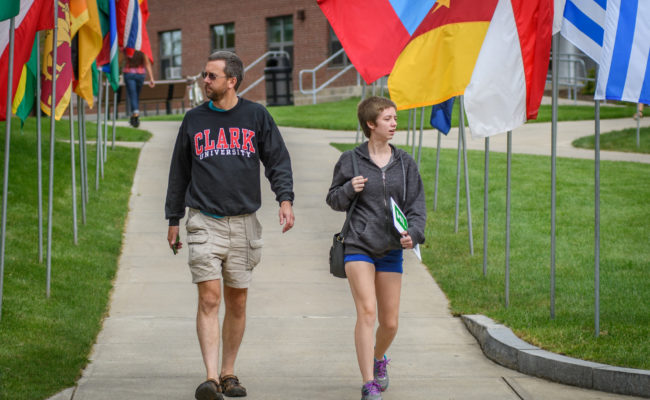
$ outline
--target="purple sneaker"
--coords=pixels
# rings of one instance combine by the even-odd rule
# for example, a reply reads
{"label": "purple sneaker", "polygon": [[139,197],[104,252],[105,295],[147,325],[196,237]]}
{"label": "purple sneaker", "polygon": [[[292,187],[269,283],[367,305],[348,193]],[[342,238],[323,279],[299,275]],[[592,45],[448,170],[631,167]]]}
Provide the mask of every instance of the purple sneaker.
{"label": "purple sneaker", "polygon": [[391,359],[387,359],[384,354],[383,360],[374,360],[374,376],[375,380],[379,385],[382,392],[388,388],[389,384],[389,380],[387,372],[387,366]]}
{"label": "purple sneaker", "polygon": [[379,384],[374,380],[365,383],[362,387],[362,396],[361,400],[382,400],[381,393],[381,389]]}

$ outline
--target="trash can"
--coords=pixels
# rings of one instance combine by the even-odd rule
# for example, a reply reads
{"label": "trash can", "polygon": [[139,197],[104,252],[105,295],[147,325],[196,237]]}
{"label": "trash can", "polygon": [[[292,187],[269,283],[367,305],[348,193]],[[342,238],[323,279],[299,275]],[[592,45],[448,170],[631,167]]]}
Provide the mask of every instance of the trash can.
{"label": "trash can", "polygon": [[266,90],[266,96],[267,106],[293,105],[292,80],[292,68],[288,56],[270,57],[266,63],[264,71]]}

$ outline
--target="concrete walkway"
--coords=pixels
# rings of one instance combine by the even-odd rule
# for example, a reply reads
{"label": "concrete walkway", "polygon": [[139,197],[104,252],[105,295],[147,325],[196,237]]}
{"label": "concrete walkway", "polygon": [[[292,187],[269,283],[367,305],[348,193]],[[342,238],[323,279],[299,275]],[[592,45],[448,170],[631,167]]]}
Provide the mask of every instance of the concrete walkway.
{"label": "concrete walkway", "polygon": [[[295,227],[283,236],[278,223],[277,208],[267,182],[263,180],[264,205],[258,214],[264,229],[265,248],[250,291],[247,330],[238,360],[237,373],[249,392],[248,399],[359,399],[361,382],[354,349],[353,333],[355,311],[346,281],[328,276],[327,256],[332,234],[342,226],[344,214],[331,211],[324,201],[339,152],[327,144],[332,141],[354,141],[354,133],[284,128],[282,132],[292,157],[295,182]],[[143,147],[133,186],[123,248],[109,312],[91,355],[91,360],[76,388],[71,388],[54,397],[58,400],[145,399],[192,399],[195,387],[204,379],[204,370],[195,331],[196,291],[186,265],[186,248],[174,257],[166,244],[167,227],[163,211],[170,157],[179,122],[143,122],[141,127],[155,134]],[[631,398],[556,384],[528,376],[497,365],[486,358],[474,338],[459,319],[449,313],[447,300],[424,266],[409,251],[406,255],[399,333],[390,351],[391,388],[384,394],[384,400],[463,399],[563,399],[569,400]],[[515,151],[534,152],[547,124],[530,125],[515,132]],[[426,145],[435,145],[435,134],[429,130],[425,135]],[[457,143],[452,133],[442,144],[453,148]],[[572,130],[589,129],[584,123],[569,123]],[[470,148],[482,148],[482,141],[469,141]],[[567,147],[560,155],[574,156]],[[493,140],[493,150],[498,151],[498,138]],[[561,144],[570,140],[561,132]]]}

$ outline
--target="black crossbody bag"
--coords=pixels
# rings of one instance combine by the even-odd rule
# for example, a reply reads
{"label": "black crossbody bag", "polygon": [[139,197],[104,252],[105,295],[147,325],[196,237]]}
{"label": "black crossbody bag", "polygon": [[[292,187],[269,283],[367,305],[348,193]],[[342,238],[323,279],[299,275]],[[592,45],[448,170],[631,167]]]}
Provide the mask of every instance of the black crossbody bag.
{"label": "black crossbody bag", "polygon": [[[357,200],[358,202],[359,193],[357,193],[350,207],[347,212],[346,220],[340,232],[335,234],[334,234],[329,256],[330,268],[330,273],[334,276],[340,278],[346,278],[344,258],[344,239],[349,227],[350,221],[350,217],[356,206]],[[354,177],[359,176],[359,170],[357,158],[353,149],[352,155]]]}

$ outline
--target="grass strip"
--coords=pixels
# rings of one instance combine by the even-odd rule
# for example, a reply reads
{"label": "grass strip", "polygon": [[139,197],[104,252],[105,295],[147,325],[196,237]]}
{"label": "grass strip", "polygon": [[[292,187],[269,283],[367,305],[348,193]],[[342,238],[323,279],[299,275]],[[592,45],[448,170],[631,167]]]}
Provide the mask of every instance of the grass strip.
{"label": "grass strip", "polygon": [[[333,130],[357,130],[357,123],[356,108],[360,100],[359,96],[343,100],[313,105],[281,106],[267,107],[276,122],[280,126]],[[558,110],[558,121],[594,120],[594,107],[578,105],[559,105]],[[634,105],[627,106],[601,107],[601,119],[624,118],[630,118],[636,110]],[[538,118],[530,123],[551,122],[551,105],[541,105],[539,111]],[[171,115],[160,115],[140,118],[144,120],[181,121],[184,114],[173,114]],[[409,118],[409,110],[397,112],[401,129],[406,129]],[[458,105],[455,105],[452,115],[452,126],[458,126]],[[425,127],[429,127],[430,110],[428,106],[425,110]],[[421,116],[419,109],[416,115],[416,123],[419,128]]]}
{"label": "grass strip", "polygon": [[[0,343],[0,398],[17,400],[46,398],[63,389],[74,385],[88,361],[88,355],[102,324],[122,244],[122,235],[128,210],[128,201],[140,149],[118,147],[109,150],[99,191],[95,191],[95,146],[88,145],[89,200],[85,226],[81,221],[79,169],[77,165],[78,245],[73,244],[70,163],[70,144],[62,142],[55,143],[51,297],[46,299],[47,216],[49,163],[49,140],[43,140],[43,223],[44,261],[40,264],[38,257],[37,161],[35,123],[29,120],[23,132],[12,131],[11,143],[4,283]],[[57,137],[69,128],[67,122],[57,122]],[[118,128],[120,135],[129,136],[131,131]],[[0,130],[4,138],[4,123]],[[4,145],[1,154],[4,160]]]}
{"label": "grass strip", "polygon": [[[116,127],[115,141],[136,142],[143,142],[148,140],[152,136],[150,132],[140,129],[129,127]],[[26,133],[32,133],[36,134],[36,118],[31,117],[26,120],[23,128],[19,119],[14,117],[12,119],[11,132]],[[55,138],[58,140],[70,141],[69,119],[62,119],[56,122],[55,129]],[[86,138],[87,142],[92,142],[96,141],[97,135],[97,129],[96,116],[88,115],[86,119]],[[50,133],[50,117],[41,117],[41,136],[43,141],[49,141]],[[112,142],[113,131],[112,124],[109,120],[107,134],[109,146]],[[74,137],[77,142],[79,140],[78,123],[74,122]],[[4,121],[1,125],[4,133],[5,126]],[[104,131],[101,131],[103,139]]]}
{"label": "grass strip", "polygon": [[[456,150],[441,149],[438,208],[433,212],[435,161],[435,148],[423,148],[421,173],[426,190],[428,215],[425,244],[421,248],[424,262],[450,301],[451,312],[455,314],[484,314],[504,324],[526,341],[556,353],[617,366],[650,369],[650,281],[647,277],[650,266],[650,206],[650,164],[601,161],[600,336],[594,337],[594,161],[557,158],[556,317],[550,320],[550,157],[514,154],[512,161],[512,189],[510,270],[510,307],[504,307],[506,153],[490,153],[488,235],[488,274],[483,277],[483,228],[484,152],[468,151],[474,250],[474,255],[470,257],[464,186],[461,190],[459,233],[454,233],[456,177]],[[352,145],[334,144],[340,150],[351,149]]]}
{"label": "grass strip", "polygon": [[[626,152],[643,153],[650,154],[650,127],[641,127],[639,133],[639,147],[637,147],[637,132],[636,128],[630,128],[622,130],[609,132],[600,135],[600,146],[601,150],[619,151]],[[588,136],[573,140],[572,145],[579,148],[594,149],[595,143],[595,136]]]}

